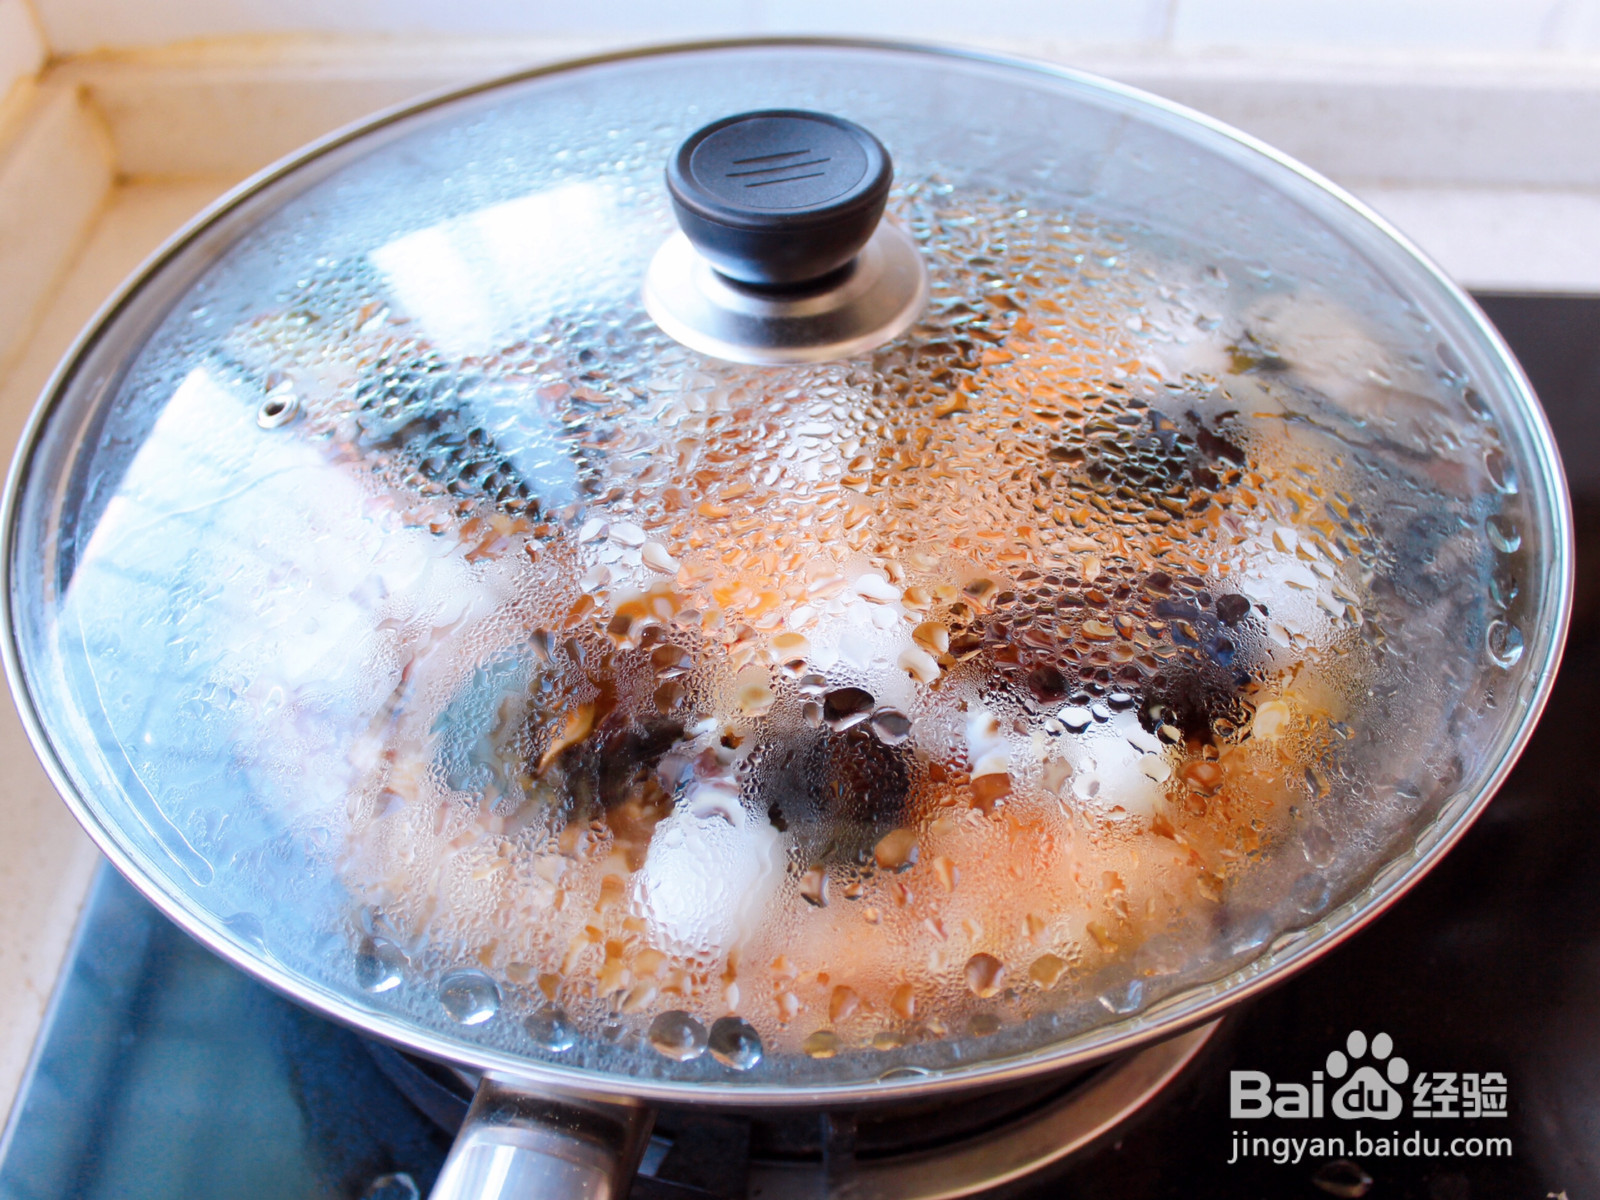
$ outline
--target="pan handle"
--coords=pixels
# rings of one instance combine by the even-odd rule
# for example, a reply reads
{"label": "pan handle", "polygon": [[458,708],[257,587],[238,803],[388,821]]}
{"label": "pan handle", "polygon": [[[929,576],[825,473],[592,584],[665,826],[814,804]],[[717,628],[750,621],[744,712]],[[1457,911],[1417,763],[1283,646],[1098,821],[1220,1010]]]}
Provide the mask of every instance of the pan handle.
{"label": "pan handle", "polygon": [[556,1093],[510,1079],[484,1076],[429,1200],[621,1200],[627,1193],[654,1122],[654,1110],[641,1103],[620,1099],[599,1100]]}

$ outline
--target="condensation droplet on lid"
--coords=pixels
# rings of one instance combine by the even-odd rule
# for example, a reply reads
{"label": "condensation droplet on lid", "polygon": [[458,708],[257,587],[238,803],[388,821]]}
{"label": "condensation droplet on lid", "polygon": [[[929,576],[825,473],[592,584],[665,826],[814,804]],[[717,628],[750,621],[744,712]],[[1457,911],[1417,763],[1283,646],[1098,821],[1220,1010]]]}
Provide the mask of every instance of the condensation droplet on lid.
{"label": "condensation droplet on lid", "polygon": [[834,731],[843,731],[867,719],[871,713],[874,703],[873,695],[855,686],[830,690],[823,698],[822,720]]}
{"label": "condensation droplet on lid", "polygon": [[1231,955],[1241,955],[1256,951],[1269,943],[1276,929],[1270,917],[1261,913],[1247,912],[1232,914],[1225,940],[1225,951]]}
{"label": "condensation droplet on lid", "polygon": [[633,522],[622,521],[611,524],[608,531],[609,539],[621,545],[632,548],[641,547],[646,541],[646,535],[643,529]]}
{"label": "condensation droplet on lid", "polygon": [[1485,453],[1485,467],[1492,483],[1496,490],[1507,495],[1517,494],[1519,490],[1519,481],[1515,467],[1501,449],[1493,448]]}
{"label": "condensation droplet on lid", "polygon": [[1058,718],[1068,731],[1074,733],[1080,733],[1090,725],[1093,718],[1088,708],[1070,706],[1061,710],[1058,714]]}
{"label": "condensation droplet on lid", "polygon": [[827,871],[825,867],[819,865],[809,869],[801,876],[800,891],[803,899],[815,907],[827,907],[829,903],[829,891]]}
{"label": "condensation droplet on lid", "polygon": [[372,1179],[361,1193],[360,1200],[421,1200],[421,1190],[409,1173],[400,1172],[383,1174]]}
{"label": "condensation droplet on lid", "polygon": [[706,1051],[708,1044],[708,1032],[702,1024],[687,1013],[677,1010],[660,1013],[650,1025],[647,1037],[652,1048],[665,1057],[679,1062],[694,1060]]}
{"label": "condensation droplet on lid", "polygon": [[459,1024],[473,1026],[485,1023],[497,1014],[501,1001],[499,989],[492,979],[480,970],[467,968],[450,972],[441,978],[438,988],[438,999],[449,1017]]}
{"label": "condensation droplet on lid", "polygon": [[640,553],[641,561],[649,568],[659,573],[671,575],[679,571],[682,565],[660,542],[648,541],[642,547]]}
{"label": "condensation droplet on lid", "polygon": [[916,830],[909,828],[900,828],[892,831],[881,838],[874,848],[874,860],[881,869],[897,871],[917,863],[919,851]]}
{"label": "condensation droplet on lid", "polygon": [[838,1037],[834,1031],[825,1029],[815,1031],[806,1038],[802,1044],[802,1052],[814,1059],[830,1059],[838,1053]]}
{"label": "condensation droplet on lid", "polygon": [[1101,993],[1098,998],[1101,1005],[1114,1014],[1125,1015],[1138,1011],[1143,1005],[1144,985],[1142,981],[1134,979]]}
{"label": "condensation droplet on lid", "polygon": [[541,1049],[553,1052],[562,1052],[571,1048],[576,1042],[576,1033],[570,1021],[561,1009],[552,1007],[538,1010],[530,1014],[524,1019],[523,1028],[530,1040]]}
{"label": "condensation droplet on lid", "polygon": [[1509,607],[1520,593],[1520,587],[1514,579],[1504,579],[1498,576],[1492,576],[1489,582],[1489,591],[1491,600],[1496,608],[1503,610]]}
{"label": "condensation droplet on lid", "polygon": [[228,917],[223,924],[236,938],[257,950],[266,951],[264,924],[256,914],[249,912],[241,912]]}
{"label": "condensation droplet on lid", "polygon": [[765,681],[755,681],[741,686],[736,697],[736,702],[741,716],[752,719],[767,715],[774,703],[777,697]]}
{"label": "condensation droplet on lid", "polygon": [[1503,553],[1513,553],[1520,548],[1522,540],[1519,532],[1508,518],[1501,516],[1489,516],[1485,522],[1485,529],[1489,540],[1495,549]]}
{"label": "condensation droplet on lid", "polygon": [[401,948],[381,937],[369,936],[362,939],[357,952],[355,968],[357,984],[365,991],[376,995],[397,988],[403,980],[403,974],[409,963]]}
{"label": "condensation droplet on lid", "polygon": [[1307,915],[1315,915],[1326,908],[1331,898],[1331,886],[1328,881],[1317,873],[1307,873],[1300,876],[1294,883],[1291,893],[1291,902],[1298,911]]}
{"label": "condensation droplet on lid", "polygon": [[991,954],[979,953],[969,957],[964,969],[964,976],[968,989],[975,995],[981,998],[990,998],[998,993],[1006,971],[1003,963]]}
{"label": "condensation droplet on lid", "polygon": [[874,713],[871,719],[871,728],[876,737],[886,745],[898,745],[906,740],[911,730],[911,720],[898,710],[883,708]]}
{"label": "condensation droplet on lid", "polygon": [[1441,364],[1449,372],[1459,378],[1464,378],[1466,374],[1466,368],[1459,355],[1450,345],[1444,342],[1436,343],[1435,351]]}
{"label": "condensation droplet on lid", "polygon": [[1309,821],[1303,827],[1300,834],[1302,850],[1311,866],[1321,869],[1330,866],[1336,857],[1336,846],[1332,836],[1325,826],[1315,821]]}
{"label": "condensation droplet on lid", "polygon": [[1053,987],[1066,971],[1069,965],[1063,958],[1051,953],[1045,953],[1034,960],[1029,969],[1029,978],[1044,988]]}
{"label": "condensation droplet on lid", "polygon": [[1508,669],[1516,665],[1524,653],[1525,647],[1524,639],[1519,629],[1502,618],[1490,622],[1486,632],[1487,652],[1494,663],[1502,668]]}
{"label": "condensation droplet on lid", "polygon": [[714,1059],[731,1070],[745,1071],[752,1069],[762,1061],[764,1050],[760,1035],[747,1021],[735,1016],[725,1016],[714,1022],[709,1031],[707,1045]]}

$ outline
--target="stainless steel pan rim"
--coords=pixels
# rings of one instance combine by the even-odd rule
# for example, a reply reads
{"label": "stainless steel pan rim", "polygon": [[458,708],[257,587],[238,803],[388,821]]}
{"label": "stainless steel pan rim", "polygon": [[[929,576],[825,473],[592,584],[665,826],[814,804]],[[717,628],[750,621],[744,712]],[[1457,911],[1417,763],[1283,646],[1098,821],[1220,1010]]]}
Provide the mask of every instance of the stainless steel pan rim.
{"label": "stainless steel pan rim", "polygon": [[[1219,121],[1148,93],[1049,63],[954,47],[886,40],[806,37],[711,40],[625,50],[526,70],[403,104],[335,132],[244,181],[198,215],[151,256],[96,315],[45,387],[13,457],[0,510],[0,604],[5,622],[0,648],[14,699],[31,743],[55,787],[100,849],[166,916],[222,958],[310,1009],[375,1037],[424,1055],[579,1095],[627,1095],[641,1100],[745,1107],[906,1100],[953,1088],[998,1086],[1110,1056],[1191,1028],[1314,961],[1395,903],[1457,841],[1496,793],[1527,741],[1550,693],[1567,632],[1573,585],[1572,520],[1562,469],[1550,428],[1528,382],[1498,334],[1471,300],[1404,236],[1355,198],[1300,163]],[[94,356],[123,362],[130,331],[111,324],[145,297],[162,270],[182,252],[209,240],[216,252],[268,188],[297,174],[305,183],[324,176],[334,153],[441,105],[512,83],[629,60],[717,50],[795,47],[907,54],[1004,68],[1118,97],[1174,124],[1203,130],[1248,156],[1288,174],[1397,253],[1390,256],[1464,321],[1511,385],[1542,486],[1555,500],[1551,534],[1558,579],[1547,581],[1554,621],[1530,633],[1527,682],[1514,701],[1522,716],[1491,774],[1474,792],[1452,795],[1407,851],[1378,870],[1366,889],[1304,930],[1279,938],[1269,964],[1256,963],[1200,987],[1167,998],[1144,1012],[1042,1050],[921,1076],[799,1088],[780,1084],[713,1084],[612,1076],[491,1050],[424,1031],[377,1009],[357,1005],[291,972],[168,894],[140,852],[120,840],[79,793],[53,746],[28,689],[17,642],[14,609],[18,505],[36,445],[70,383]]]}

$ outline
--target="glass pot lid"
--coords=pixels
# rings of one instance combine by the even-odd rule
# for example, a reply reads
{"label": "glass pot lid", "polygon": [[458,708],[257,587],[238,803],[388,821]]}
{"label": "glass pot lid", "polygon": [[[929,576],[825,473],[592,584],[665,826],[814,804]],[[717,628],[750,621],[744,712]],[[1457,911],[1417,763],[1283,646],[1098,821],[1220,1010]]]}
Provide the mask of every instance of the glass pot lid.
{"label": "glass pot lid", "polygon": [[[1324,947],[1415,879],[1489,798],[1542,704],[1565,629],[1570,535],[1558,459],[1528,385],[1475,308],[1390,231],[1296,165],[1195,115],[1089,77],[983,57],[863,44],[785,42],[680,48],[559,67],[431,102],[338,137],[242,188],[178,238],[109,310],[52,386],[18,462],[7,525],[12,674],[38,747],[89,831],[182,923],[233,960],[322,1009],[443,1057],[644,1093],[769,1099],[1044,1068],[1194,1019]],[[905,330],[824,361],[750,366],[687,347],[651,319],[644,281],[678,227],[663,172],[687,137],[731,114],[780,109],[838,116],[881,141],[894,170],[879,230],[913,248],[919,288]],[[759,318],[800,300],[717,275]]]}

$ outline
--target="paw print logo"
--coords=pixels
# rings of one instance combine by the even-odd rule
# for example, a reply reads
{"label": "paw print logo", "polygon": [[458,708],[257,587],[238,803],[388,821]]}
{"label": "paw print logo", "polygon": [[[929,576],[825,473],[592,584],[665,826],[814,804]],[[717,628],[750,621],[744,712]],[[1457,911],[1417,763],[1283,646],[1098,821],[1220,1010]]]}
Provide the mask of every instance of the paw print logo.
{"label": "paw print logo", "polygon": [[[1393,1041],[1387,1033],[1377,1033],[1369,1042],[1362,1031],[1352,1031],[1346,1039],[1346,1051],[1334,1050],[1329,1053],[1326,1063],[1327,1075],[1334,1080],[1343,1079],[1355,1066],[1354,1073],[1332,1096],[1332,1109],[1337,1116],[1348,1119],[1367,1117],[1390,1119],[1400,1116],[1404,1102],[1395,1085],[1404,1084],[1411,1073],[1406,1059],[1393,1055]],[[1376,1063],[1360,1063],[1369,1050]],[[1385,1064],[1381,1073],[1377,1064]]]}

